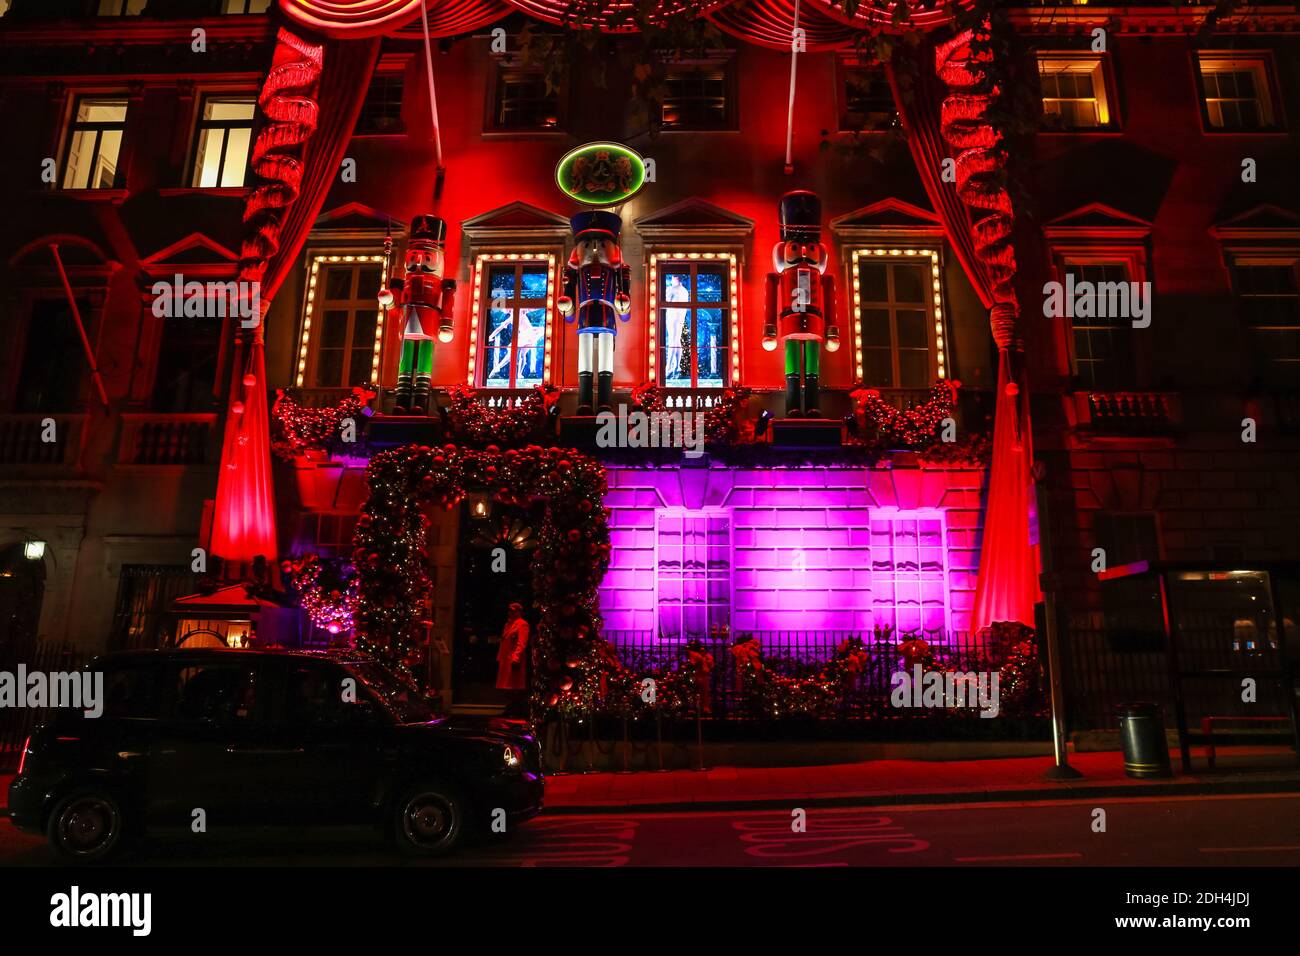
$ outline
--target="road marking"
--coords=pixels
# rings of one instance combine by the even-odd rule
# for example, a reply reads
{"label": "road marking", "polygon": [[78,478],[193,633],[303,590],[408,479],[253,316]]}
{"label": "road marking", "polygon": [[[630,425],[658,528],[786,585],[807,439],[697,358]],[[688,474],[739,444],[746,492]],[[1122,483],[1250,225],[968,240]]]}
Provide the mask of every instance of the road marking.
{"label": "road marking", "polygon": [[955,858],[957,862],[983,862],[1006,861],[1017,861],[1082,858],[1082,853],[1062,853],[1058,854],[1031,854],[963,857]]}
{"label": "road marking", "polygon": [[1225,852],[1275,852],[1300,851],[1300,845],[1279,845],[1275,846],[1241,847],[1198,848],[1200,852],[1206,853]]}
{"label": "road marking", "polygon": [[918,852],[930,849],[929,843],[914,836],[885,816],[874,814],[864,815],[858,811],[822,811],[815,809],[807,817],[807,831],[799,833],[794,832],[788,819],[773,818],[752,820],[733,820],[732,827],[745,847],[746,855],[761,858],[788,858],[824,855],[871,845],[887,845],[890,854]]}

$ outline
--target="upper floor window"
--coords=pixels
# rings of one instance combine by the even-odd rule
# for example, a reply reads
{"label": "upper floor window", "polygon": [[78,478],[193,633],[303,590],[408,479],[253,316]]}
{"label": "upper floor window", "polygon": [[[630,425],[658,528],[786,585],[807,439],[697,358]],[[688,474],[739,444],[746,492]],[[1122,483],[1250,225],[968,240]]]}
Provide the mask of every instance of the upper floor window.
{"label": "upper floor window", "polygon": [[126,97],[96,96],[77,97],[68,131],[64,168],[63,189],[111,189],[118,185],[119,173],[118,160],[125,128],[128,104]]}
{"label": "upper floor window", "polygon": [[1252,56],[1235,54],[1200,54],[1197,59],[1200,81],[1203,116],[1208,128],[1223,131],[1252,131],[1272,129],[1278,125],[1271,93],[1270,61],[1262,55]]}
{"label": "upper floor window", "polygon": [[840,63],[841,99],[840,131],[875,131],[888,129],[897,125],[898,119],[892,91],[883,68]]}
{"label": "upper floor window", "polygon": [[[1128,288],[1134,278],[1128,262],[1120,260],[1067,260],[1064,264],[1068,289],[1078,290],[1070,309],[1074,377],[1081,388],[1096,390],[1120,390],[1134,387],[1136,376],[1132,317],[1127,308],[1111,308],[1109,303],[1119,301],[1106,290]],[[1078,303],[1088,303],[1088,307],[1080,308]]]}
{"label": "upper floor window", "polygon": [[559,129],[559,90],[548,86],[547,78],[542,70],[509,66],[498,63],[492,100],[492,111],[487,125],[489,129],[503,131],[545,131]]}
{"label": "upper floor window", "polygon": [[1089,56],[1074,53],[1064,54],[1039,54],[1038,59],[1044,126],[1049,129],[1076,130],[1105,128],[1113,125],[1107,94],[1103,58],[1097,55]]}
{"label": "upper floor window", "polygon": [[[527,258],[507,258],[502,254],[480,255],[476,261],[475,290],[475,311],[481,331],[478,341],[481,352],[476,363],[471,358],[471,382],[485,388],[528,388],[550,380],[550,349],[548,326],[553,304],[552,277],[555,257],[543,254]],[[478,381],[474,381],[474,364],[479,368]]]}
{"label": "upper floor window", "polygon": [[736,323],[733,289],[736,278],[735,255],[715,254],[704,260],[697,253],[695,258],[673,258],[663,254],[652,255],[652,273],[655,285],[652,307],[656,310],[657,340],[661,356],[659,384],[672,388],[722,388],[728,384],[729,360]]}
{"label": "upper floor window", "polygon": [[261,14],[267,12],[273,0],[222,0],[222,14]]}
{"label": "upper floor window", "polygon": [[661,113],[662,128],[674,130],[719,130],[733,128],[735,124],[734,103],[734,88],[729,61],[697,63],[671,63],[666,68]]}
{"label": "upper floor window", "polygon": [[657,636],[662,640],[681,640],[704,639],[726,633],[730,626],[732,553],[730,513],[723,511],[688,511],[673,509],[656,511],[656,544],[655,595]]}
{"label": "upper floor window", "polygon": [[135,16],[140,15],[148,4],[149,0],[99,0],[97,12],[98,16]]}
{"label": "upper floor window", "polygon": [[1233,282],[1238,301],[1239,315],[1251,338],[1251,348],[1256,374],[1269,383],[1296,385],[1300,380],[1300,294],[1297,280],[1298,258],[1243,258],[1233,262]]}
{"label": "upper floor window", "polygon": [[203,98],[197,129],[195,158],[192,179],[192,186],[204,188],[243,186],[246,178],[256,105],[255,95],[247,94],[209,94]]}
{"label": "upper floor window", "polygon": [[[75,319],[66,298],[39,299],[34,304],[25,340],[14,409],[21,412],[58,412],[72,410],[78,404],[84,361],[84,355]],[[89,315],[89,303],[78,299],[78,307],[83,317]]]}
{"label": "upper floor window", "polygon": [[404,91],[404,73],[400,71],[377,72],[371,82],[362,105],[356,128],[357,135],[379,135],[403,133],[405,128],[402,117],[402,107]]}
{"label": "upper floor window", "polygon": [[303,323],[296,382],[299,387],[328,388],[368,384],[377,380],[383,325],[382,313],[378,305],[378,292],[386,280],[384,258],[380,255],[315,255],[311,260],[306,312]]}
{"label": "upper floor window", "polygon": [[860,249],[853,253],[856,376],[866,385],[882,388],[924,389],[947,375],[943,322],[939,256],[938,250]]}

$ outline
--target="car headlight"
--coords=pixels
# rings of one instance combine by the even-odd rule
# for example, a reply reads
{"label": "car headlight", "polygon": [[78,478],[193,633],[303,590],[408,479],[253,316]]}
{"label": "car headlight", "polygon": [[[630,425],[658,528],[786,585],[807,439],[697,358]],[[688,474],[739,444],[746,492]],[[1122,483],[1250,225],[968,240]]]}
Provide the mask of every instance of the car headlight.
{"label": "car headlight", "polygon": [[506,744],[504,748],[503,758],[506,769],[517,769],[522,766],[523,760],[523,755],[522,751],[518,746],[511,744]]}

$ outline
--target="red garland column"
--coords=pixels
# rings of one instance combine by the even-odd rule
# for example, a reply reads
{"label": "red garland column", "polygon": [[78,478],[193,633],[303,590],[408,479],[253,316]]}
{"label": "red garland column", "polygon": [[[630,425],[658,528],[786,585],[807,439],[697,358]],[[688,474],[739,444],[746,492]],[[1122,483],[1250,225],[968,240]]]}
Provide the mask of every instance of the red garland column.
{"label": "red garland column", "polygon": [[[265,182],[252,192],[245,207],[240,267],[240,282],[261,284],[268,262],[277,250],[286,209],[297,199],[303,175],[303,147],[317,127],[318,113],[316,98],[325,48],[304,40],[281,28],[272,64],[258,101],[266,120],[253,147],[252,167]],[[261,314],[254,329],[240,331],[241,344],[233,370],[214,511],[211,551],[229,562],[248,562],[260,554],[273,561],[277,552],[270,456],[263,330],[263,321],[270,300],[259,295]]]}
{"label": "red garland column", "polygon": [[986,117],[990,106],[1000,91],[986,82],[983,66],[993,54],[971,49],[972,31],[967,30],[936,49],[936,72],[952,93],[943,102],[941,118],[942,135],[957,152],[955,166],[957,193],[966,205],[985,214],[971,224],[976,256],[988,271],[993,303],[990,315],[991,330],[1000,354],[992,458],[973,621],[977,630],[1003,620],[1033,626],[1035,603],[1038,599],[1037,559],[1029,537],[1030,500],[1033,494],[1031,438],[1018,303],[1013,285],[1017,266],[1011,240],[1014,218],[1011,200],[1000,179],[1006,160],[997,149],[1001,136]]}

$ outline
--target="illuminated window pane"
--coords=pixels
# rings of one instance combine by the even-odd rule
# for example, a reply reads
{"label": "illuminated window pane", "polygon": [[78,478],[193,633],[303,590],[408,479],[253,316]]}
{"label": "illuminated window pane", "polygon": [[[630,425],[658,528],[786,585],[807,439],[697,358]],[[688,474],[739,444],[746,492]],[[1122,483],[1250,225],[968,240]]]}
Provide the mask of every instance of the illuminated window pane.
{"label": "illuminated window pane", "polygon": [[1038,61],[1044,125],[1050,129],[1070,130],[1107,127],[1111,123],[1105,85],[1102,59],[1098,56],[1043,54]]}
{"label": "illuminated window pane", "polygon": [[704,306],[727,302],[728,274],[725,267],[714,265],[690,265],[674,263],[660,266],[659,292],[660,348],[663,359],[660,383],[669,388],[724,388],[727,382],[729,357],[730,309]]}
{"label": "illuminated window pane", "polygon": [[78,99],[68,133],[63,185],[65,189],[100,189],[115,188],[118,184],[118,161],[127,112],[127,99],[86,97]]}
{"label": "illuminated window pane", "polygon": [[1202,106],[1207,125],[1214,129],[1251,131],[1271,128],[1275,125],[1269,91],[1268,60],[1261,57],[1238,56],[1226,57],[1202,54],[1197,58],[1201,84]]}
{"label": "illuminated window pane", "polygon": [[192,185],[202,188],[236,187],[244,185],[248,163],[256,105],[253,96],[223,96],[205,96],[198,124],[195,160]]}
{"label": "illuminated window pane", "polygon": [[865,384],[882,388],[924,389],[933,383],[937,367],[937,340],[934,329],[932,266],[929,258],[920,259],[908,257],[878,261],[860,261],[858,267],[861,302],[860,307],[863,376]]}
{"label": "illuminated window pane", "polygon": [[530,388],[543,382],[545,373],[545,353],[547,316],[546,301],[549,289],[549,275],[547,266],[533,262],[491,265],[486,276],[487,300],[484,304],[484,330],[479,385],[490,388]]}
{"label": "illuminated window pane", "polygon": [[222,13],[227,14],[259,14],[268,12],[272,0],[223,0]]}

